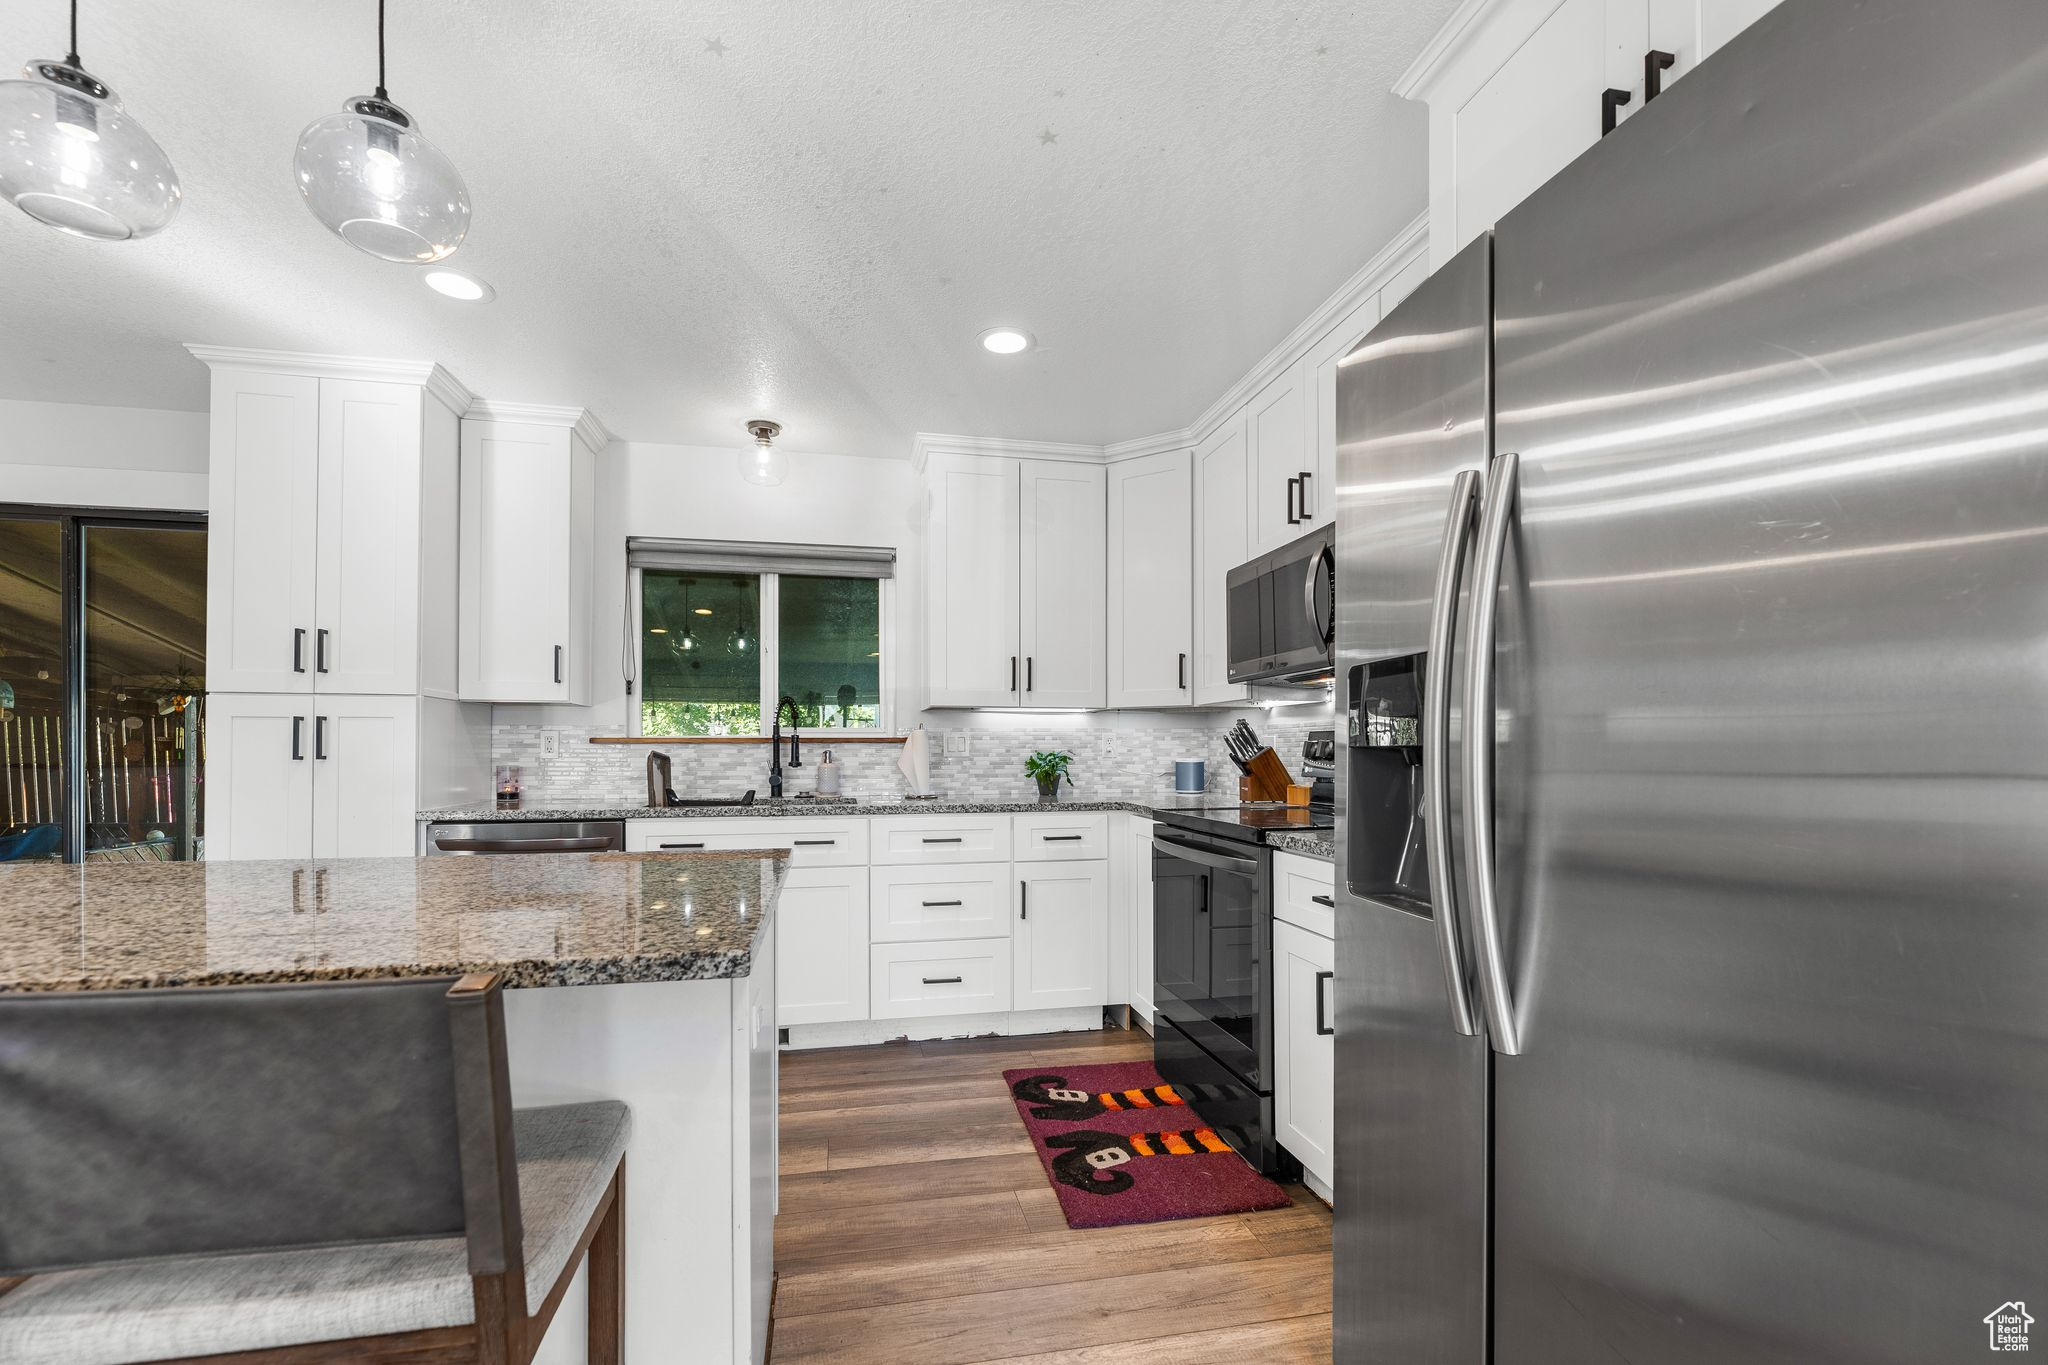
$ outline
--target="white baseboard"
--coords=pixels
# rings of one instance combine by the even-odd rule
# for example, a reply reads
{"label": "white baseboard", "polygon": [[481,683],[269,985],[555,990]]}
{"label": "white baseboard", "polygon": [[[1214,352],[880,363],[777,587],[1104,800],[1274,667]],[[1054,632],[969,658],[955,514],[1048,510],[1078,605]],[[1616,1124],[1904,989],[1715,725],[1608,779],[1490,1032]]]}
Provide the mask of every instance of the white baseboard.
{"label": "white baseboard", "polygon": [[917,1041],[986,1036],[1020,1036],[1081,1031],[1099,1031],[1105,1026],[1101,1005],[1045,1010],[980,1013],[912,1019],[876,1020],[787,1026],[784,1047],[791,1050],[872,1045],[901,1040]]}
{"label": "white baseboard", "polygon": [[1304,1169],[1301,1180],[1306,1187],[1326,1204],[1334,1208],[1334,1193],[1315,1173]]}

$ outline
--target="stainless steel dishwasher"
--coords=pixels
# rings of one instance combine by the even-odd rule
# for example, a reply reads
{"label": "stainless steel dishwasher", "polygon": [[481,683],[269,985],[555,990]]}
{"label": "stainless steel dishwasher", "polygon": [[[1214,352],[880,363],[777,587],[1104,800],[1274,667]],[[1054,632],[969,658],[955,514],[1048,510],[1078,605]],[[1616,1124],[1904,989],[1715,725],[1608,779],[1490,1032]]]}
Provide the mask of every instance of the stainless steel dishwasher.
{"label": "stainless steel dishwasher", "polygon": [[536,854],[625,850],[624,821],[514,821],[429,824],[426,841],[428,855],[512,854]]}

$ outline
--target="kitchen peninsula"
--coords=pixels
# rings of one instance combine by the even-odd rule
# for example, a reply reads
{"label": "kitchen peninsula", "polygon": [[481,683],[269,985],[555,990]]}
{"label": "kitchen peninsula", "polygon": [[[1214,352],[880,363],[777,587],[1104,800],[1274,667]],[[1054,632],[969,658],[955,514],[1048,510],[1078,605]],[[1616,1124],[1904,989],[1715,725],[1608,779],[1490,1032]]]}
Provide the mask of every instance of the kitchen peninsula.
{"label": "kitchen peninsula", "polygon": [[[775,1161],[775,912],[789,864],[784,849],[740,852],[566,854],[545,858],[399,858],[158,864],[17,864],[0,867],[0,992],[160,989],[496,972],[503,977],[512,1087],[518,1106],[617,1098],[633,1110],[627,1214],[627,1346],[630,1359],[672,1359],[675,1342],[693,1341],[705,1360],[762,1360],[767,1326]],[[582,1360],[584,1289],[572,1288],[535,1360],[549,1365]]]}

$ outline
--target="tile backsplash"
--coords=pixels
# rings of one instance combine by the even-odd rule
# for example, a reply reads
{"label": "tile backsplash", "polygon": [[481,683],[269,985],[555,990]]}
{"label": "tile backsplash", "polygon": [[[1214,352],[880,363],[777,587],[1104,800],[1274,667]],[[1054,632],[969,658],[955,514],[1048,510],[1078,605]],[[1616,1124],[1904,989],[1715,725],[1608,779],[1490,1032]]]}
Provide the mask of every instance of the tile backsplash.
{"label": "tile backsplash", "polygon": [[[1031,729],[941,728],[927,723],[933,791],[952,798],[1029,799],[1036,789],[1022,768],[1025,757],[1036,750],[1057,749],[1073,753],[1071,798],[1134,798],[1171,792],[1175,760],[1198,757],[1207,761],[1210,791],[1220,799],[1234,799],[1237,774],[1221,741],[1224,728],[1242,714],[1298,777],[1300,746],[1310,729],[1329,726],[1327,709],[1319,709],[1320,719],[1297,720],[1255,712],[1190,713],[1188,723],[1142,728]],[[647,746],[591,744],[589,738],[623,731],[501,723],[493,727],[493,763],[519,766],[526,804],[637,804],[644,799]],[[743,745],[673,744],[659,747],[671,757],[674,789],[683,796],[737,795],[751,787],[766,796],[769,758],[766,740]],[[829,748],[841,769],[843,791],[857,797],[896,798],[910,789],[896,768],[900,745],[843,744],[807,737],[803,742],[803,768],[784,771],[786,793],[815,790],[818,756]],[[947,735],[966,735],[970,752],[947,754]],[[542,757],[543,736],[550,731],[559,738],[559,757]]]}

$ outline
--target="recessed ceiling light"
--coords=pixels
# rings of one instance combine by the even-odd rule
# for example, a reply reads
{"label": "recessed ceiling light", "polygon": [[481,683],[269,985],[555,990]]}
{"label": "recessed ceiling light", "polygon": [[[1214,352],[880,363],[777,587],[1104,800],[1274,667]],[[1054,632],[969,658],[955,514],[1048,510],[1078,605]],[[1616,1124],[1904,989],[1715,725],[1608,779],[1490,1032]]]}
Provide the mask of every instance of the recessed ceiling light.
{"label": "recessed ceiling light", "polygon": [[449,298],[467,302],[488,302],[495,297],[495,290],[486,282],[460,271],[446,268],[432,268],[421,272],[428,287]]}
{"label": "recessed ceiling light", "polygon": [[693,613],[702,616],[709,616],[714,614],[713,609],[707,608],[695,608]]}
{"label": "recessed ceiling light", "polygon": [[1031,348],[1034,343],[1033,337],[1027,332],[1015,328],[999,327],[982,332],[979,339],[985,349],[995,354],[1006,355],[1019,353]]}

